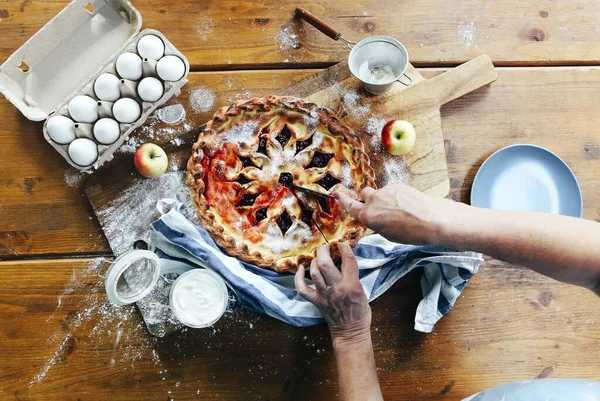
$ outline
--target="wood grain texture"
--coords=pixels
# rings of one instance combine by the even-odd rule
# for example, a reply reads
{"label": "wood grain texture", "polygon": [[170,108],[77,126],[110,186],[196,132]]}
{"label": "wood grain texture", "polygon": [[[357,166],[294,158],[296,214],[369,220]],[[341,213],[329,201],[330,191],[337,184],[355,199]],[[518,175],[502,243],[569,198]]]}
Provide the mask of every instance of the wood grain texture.
{"label": "wood grain texture", "polygon": [[[108,305],[100,282],[86,260],[64,260],[0,262],[0,397],[6,400],[106,400],[185,399],[254,400],[330,400],[338,393],[334,357],[326,327],[294,328],[270,318],[242,311],[226,316],[210,329],[185,331],[160,339],[149,338],[135,307],[115,308]],[[540,376],[600,379],[597,362],[600,357],[600,300],[587,290],[561,284],[529,271],[488,260],[460,297],[453,311],[439,323],[432,334],[417,333],[412,328],[415,309],[421,296],[418,275],[413,273],[399,282],[372,304],[374,320],[372,331],[377,365],[384,398],[396,400],[459,400],[471,394],[508,381],[530,379]]]}
{"label": "wood grain texture", "polygon": [[[441,109],[452,196],[456,200],[468,202],[473,178],[481,163],[492,153],[502,147],[516,143],[531,143],[549,148],[563,158],[574,171],[582,188],[584,203],[584,218],[600,221],[600,116],[597,111],[597,95],[600,91],[600,72],[598,68],[500,68],[498,80],[488,88],[483,88],[450,103]],[[4,98],[0,98],[0,141],[2,148],[0,155],[0,232],[0,257],[26,255],[109,252],[109,248],[93,216],[91,207],[81,192],[83,180],[75,188],[65,184],[66,163],[43,139],[40,125],[26,120]],[[264,95],[286,87],[313,74],[316,70],[290,70],[286,71],[271,71],[200,73],[191,74],[189,79],[215,91],[215,105],[254,95]],[[153,135],[157,140],[168,142],[181,133],[183,124],[175,126],[157,126]],[[205,112],[188,113],[188,121],[207,121],[216,106]],[[131,155],[120,155],[111,165],[124,162],[124,169],[131,169]],[[189,91],[185,86],[180,97],[170,103],[188,104]],[[420,73],[429,79],[444,69],[420,69]],[[139,131],[133,135],[143,141],[150,134]],[[172,142],[166,149],[170,151],[175,147]]]}
{"label": "wood grain texture", "polygon": [[[444,0],[438,1],[418,0],[399,3],[385,0],[314,1],[270,0],[251,1],[223,0],[182,0],[175,2],[167,0],[132,0],[143,16],[144,26],[160,30],[187,56],[194,69],[209,69],[286,67],[325,67],[347,58],[348,50],[344,43],[333,41],[307,24],[293,19],[295,7],[301,6],[321,17],[341,31],[347,39],[357,41],[369,35],[388,35],[396,38],[405,44],[415,66],[447,66],[460,64],[480,54],[489,54],[496,65],[572,65],[597,64],[599,59],[596,44],[600,38],[597,27],[600,5],[596,0],[569,1],[533,0],[512,2],[461,0]],[[4,60],[66,5],[69,0],[6,0],[0,4],[0,60]],[[288,34],[280,35],[281,28],[288,28]]]}

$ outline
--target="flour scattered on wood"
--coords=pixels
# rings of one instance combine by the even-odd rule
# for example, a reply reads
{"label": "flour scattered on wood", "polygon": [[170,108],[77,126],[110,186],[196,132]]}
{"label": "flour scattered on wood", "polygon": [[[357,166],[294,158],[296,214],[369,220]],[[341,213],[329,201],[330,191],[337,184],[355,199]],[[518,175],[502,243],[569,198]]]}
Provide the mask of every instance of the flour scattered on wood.
{"label": "flour scattered on wood", "polygon": [[374,116],[369,118],[366,125],[366,132],[371,135],[370,145],[372,152],[385,152],[381,139],[381,133],[383,128],[387,122],[385,118]]}
{"label": "flour scattered on wood", "polygon": [[71,187],[79,187],[83,180],[86,174],[72,168],[67,168],[64,173],[64,179],[67,185]]}
{"label": "flour scattered on wood", "polygon": [[385,175],[381,181],[383,181],[383,185],[397,184],[398,183],[408,184],[410,180],[411,176],[409,172],[406,167],[406,160],[404,156],[395,156],[387,154],[384,157],[384,173]]}
{"label": "flour scattered on wood", "polygon": [[208,39],[214,32],[215,25],[211,17],[203,16],[195,27],[196,33],[205,41],[209,40]]}
{"label": "flour scattered on wood", "polygon": [[185,120],[186,114],[184,107],[180,104],[176,104],[174,105],[166,106],[156,111],[155,113],[159,120],[168,124],[176,124]]}
{"label": "flour scattered on wood", "polygon": [[[101,257],[91,261],[87,267],[82,269],[74,269],[70,280],[57,299],[57,307],[47,320],[59,328],[48,338],[48,343],[55,346],[55,350],[48,358],[29,382],[29,387],[33,387],[43,381],[54,366],[65,362],[71,353],[81,347],[85,347],[86,352],[93,352],[96,348],[100,350],[106,348],[107,338],[113,343],[114,353],[119,356],[111,360],[110,367],[118,364],[130,366],[136,361],[143,359],[153,360],[156,366],[161,363],[157,353],[153,349],[152,342],[143,323],[139,318],[135,306],[118,307],[110,303],[105,294],[103,282],[96,276],[96,270],[105,262]],[[65,319],[66,311],[61,310],[68,304],[69,317]],[[55,320],[61,320],[60,324]]]}
{"label": "flour scattered on wood", "polygon": [[342,98],[344,105],[349,113],[353,115],[355,118],[359,118],[367,114],[370,110],[370,103],[360,105],[361,96],[355,91],[351,91],[343,94]]}
{"label": "flour scattered on wood", "polygon": [[190,104],[192,108],[195,112],[206,112],[210,111],[213,107],[215,100],[215,94],[211,90],[203,88],[199,88],[194,90],[190,93]]}
{"label": "flour scattered on wood", "polygon": [[292,25],[283,25],[275,37],[275,41],[279,44],[282,51],[286,53],[292,50],[296,50],[300,49],[300,42],[298,33],[294,30]]}
{"label": "flour scattered on wood", "polygon": [[474,32],[478,26],[475,25],[474,22],[471,22],[467,24],[459,24],[457,27],[457,40],[464,44],[465,48],[469,48],[473,46],[474,36]]}
{"label": "flour scattered on wood", "polygon": [[191,204],[189,193],[184,183],[183,173],[170,172],[151,180],[140,177],[131,187],[121,193],[121,195],[96,212],[103,226],[104,232],[115,255],[118,256],[132,248],[134,242],[139,239],[148,241],[149,235],[149,224],[159,217],[156,207],[156,203],[163,198],[173,198]]}
{"label": "flour scattered on wood", "polygon": [[118,152],[124,154],[134,154],[142,143],[140,139],[131,137],[119,147]]}

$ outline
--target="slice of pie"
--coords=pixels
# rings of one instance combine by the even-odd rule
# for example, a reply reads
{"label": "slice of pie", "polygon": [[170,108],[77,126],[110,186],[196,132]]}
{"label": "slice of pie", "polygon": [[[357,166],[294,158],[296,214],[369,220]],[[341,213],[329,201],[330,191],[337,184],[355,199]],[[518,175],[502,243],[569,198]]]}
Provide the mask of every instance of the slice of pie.
{"label": "slice of pie", "polygon": [[271,96],[234,103],[219,109],[200,134],[188,163],[188,181],[200,221],[219,247],[226,253],[249,263],[281,272],[296,270],[299,265],[309,266],[316,253],[316,248],[327,241],[331,244],[332,255],[337,258],[337,241],[349,241],[353,247],[364,234],[365,227],[342,210],[333,199],[318,196],[294,188],[299,186],[323,193],[344,192],[357,199],[365,186],[375,187],[374,174],[360,139],[329,110],[296,98]]}

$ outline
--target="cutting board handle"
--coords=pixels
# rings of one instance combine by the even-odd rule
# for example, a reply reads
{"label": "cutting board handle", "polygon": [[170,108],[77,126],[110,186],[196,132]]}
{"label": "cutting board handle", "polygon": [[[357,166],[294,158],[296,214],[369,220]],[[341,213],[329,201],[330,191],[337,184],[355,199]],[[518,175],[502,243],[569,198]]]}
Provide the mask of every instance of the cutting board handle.
{"label": "cutting board handle", "polygon": [[428,80],[428,84],[435,88],[439,88],[439,104],[443,105],[449,102],[465,95],[475,90],[496,80],[498,76],[497,72],[489,56],[482,55],[478,57],[449,70],[442,74]]}

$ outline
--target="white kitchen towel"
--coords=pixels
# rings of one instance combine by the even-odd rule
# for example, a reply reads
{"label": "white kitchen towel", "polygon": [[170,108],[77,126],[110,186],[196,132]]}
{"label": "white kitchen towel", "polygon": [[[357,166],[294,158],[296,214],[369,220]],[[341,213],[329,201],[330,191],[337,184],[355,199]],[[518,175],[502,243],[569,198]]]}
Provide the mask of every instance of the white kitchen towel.
{"label": "white kitchen towel", "polygon": [[[150,247],[163,259],[182,261],[200,267],[212,269],[224,277],[244,306],[296,326],[311,326],[324,321],[318,309],[299,295],[295,288],[292,274],[284,274],[260,268],[224,254],[216,245],[205,230],[191,223],[182,213],[183,204],[178,203],[151,225]],[[404,245],[388,241],[379,235],[370,235],[362,239],[354,249],[360,269],[359,276],[362,286],[370,301],[374,300],[392,286],[397,280],[416,268],[422,268],[421,284],[423,295],[415,316],[415,329],[422,332],[431,332],[436,322],[449,312],[468,281],[475,273],[483,261],[480,253],[457,251],[429,246]]]}

